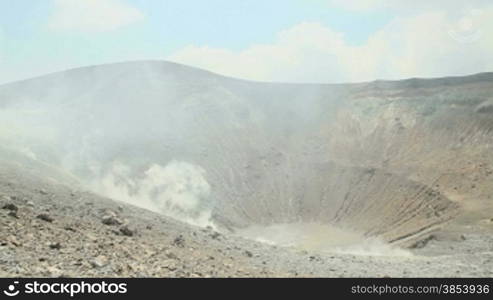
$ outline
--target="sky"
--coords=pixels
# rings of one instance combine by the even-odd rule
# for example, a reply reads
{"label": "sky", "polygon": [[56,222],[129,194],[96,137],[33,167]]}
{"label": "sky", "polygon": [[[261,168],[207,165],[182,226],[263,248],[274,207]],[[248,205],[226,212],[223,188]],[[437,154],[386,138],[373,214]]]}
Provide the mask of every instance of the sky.
{"label": "sky", "polygon": [[77,67],[135,60],[167,60],[201,68],[224,75],[251,80],[293,82],[350,82],[417,77],[439,77],[493,71],[493,0],[244,0],[240,1],[218,0],[0,0],[0,84],[10,82]]}

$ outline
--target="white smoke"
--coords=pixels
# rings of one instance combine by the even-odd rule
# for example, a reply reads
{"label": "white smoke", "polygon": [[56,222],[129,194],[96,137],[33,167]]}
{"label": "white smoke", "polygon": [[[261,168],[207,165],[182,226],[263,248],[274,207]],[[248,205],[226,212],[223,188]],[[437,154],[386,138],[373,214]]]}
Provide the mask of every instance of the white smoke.
{"label": "white smoke", "polygon": [[288,224],[276,224],[268,226],[252,226],[236,232],[241,236],[261,242],[269,244],[296,248],[306,250],[333,253],[372,256],[412,256],[410,252],[400,248],[394,247],[377,238],[367,238],[356,232],[325,224],[313,223],[290,223]]}
{"label": "white smoke", "polygon": [[115,162],[102,178],[94,181],[91,185],[96,192],[111,198],[116,199],[169,216],[182,221],[198,226],[212,226],[211,215],[212,203],[210,199],[210,186],[205,178],[205,170],[199,166],[185,162],[171,161],[165,166],[153,164],[143,172],[139,172],[120,162]]}

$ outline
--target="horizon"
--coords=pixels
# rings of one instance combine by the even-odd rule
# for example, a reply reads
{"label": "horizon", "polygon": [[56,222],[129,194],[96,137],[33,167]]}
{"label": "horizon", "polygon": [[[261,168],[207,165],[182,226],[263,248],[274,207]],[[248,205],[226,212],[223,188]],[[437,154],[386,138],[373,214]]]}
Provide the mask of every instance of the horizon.
{"label": "horizon", "polygon": [[8,83],[81,67],[121,62],[149,60],[170,61],[206,70],[223,76],[263,82],[320,83],[368,82],[376,80],[399,80],[409,78],[437,78],[489,72],[493,69],[493,3],[483,0],[464,1],[456,0],[430,2],[419,0],[410,4],[406,1],[374,0],[355,1],[321,0],[262,1],[254,0],[245,1],[240,4],[224,0],[214,0],[203,4],[195,1],[107,0],[54,0],[38,2],[24,1],[9,2],[2,0],[0,7],[0,84]]}
{"label": "horizon", "polygon": [[145,60],[134,60],[109,62],[100,64],[79,66],[60,70],[25,78],[7,82],[0,82],[0,86],[4,86],[32,80],[40,79],[49,76],[79,70],[117,65],[137,63],[165,63],[174,64],[194,70],[205,72],[213,75],[235,80],[257,83],[276,84],[301,85],[352,85],[365,84],[379,82],[401,82],[411,80],[433,80],[461,78],[465,78],[483,75],[486,74],[493,74],[493,70],[480,72],[457,75],[434,77],[411,77],[395,79],[384,79],[378,78],[366,81],[328,82],[291,82],[259,80],[254,80],[248,79],[225,75],[199,67],[176,62],[166,60],[150,59]]}

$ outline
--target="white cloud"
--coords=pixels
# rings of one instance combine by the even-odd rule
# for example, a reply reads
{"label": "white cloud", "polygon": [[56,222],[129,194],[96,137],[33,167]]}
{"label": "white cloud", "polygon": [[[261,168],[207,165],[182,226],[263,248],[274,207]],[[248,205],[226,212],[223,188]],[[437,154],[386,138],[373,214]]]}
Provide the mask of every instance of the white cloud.
{"label": "white cloud", "polygon": [[388,1],[384,0],[330,0],[329,3],[330,4],[350,10],[366,10],[373,9],[378,7],[381,8],[388,7]]}
{"label": "white cloud", "polygon": [[480,7],[491,3],[491,0],[471,0],[467,1],[461,0],[415,0],[411,1],[407,0],[328,0],[327,4],[344,8],[349,10],[360,11],[383,9],[388,9],[393,11],[406,12],[420,12],[432,10],[449,11],[454,11],[470,9]]}
{"label": "white cloud", "polygon": [[101,32],[114,30],[138,21],[144,18],[143,13],[137,9],[124,3],[122,0],[54,0],[54,12],[51,17],[48,25],[50,29],[61,31]]}
{"label": "white cloud", "polygon": [[226,75],[255,80],[309,82],[333,82],[374,80],[378,78],[391,79],[414,77],[431,77],[466,74],[493,70],[493,6],[457,17],[441,12],[429,12],[397,18],[369,37],[365,44],[356,46],[347,43],[343,34],[317,23],[301,23],[280,33],[276,41],[270,44],[254,45],[241,51],[233,51],[225,49],[191,45],[171,55],[168,59],[178,62],[203,68]]}

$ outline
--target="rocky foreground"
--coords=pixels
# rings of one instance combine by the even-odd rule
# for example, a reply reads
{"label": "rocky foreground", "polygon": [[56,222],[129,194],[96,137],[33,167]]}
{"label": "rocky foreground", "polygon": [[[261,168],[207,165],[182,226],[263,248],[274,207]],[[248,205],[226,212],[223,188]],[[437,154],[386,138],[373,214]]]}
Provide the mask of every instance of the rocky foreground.
{"label": "rocky foreground", "polygon": [[95,195],[80,189],[32,176],[4,165],[0,170],[0,276],[5,277],[216,277],[385,277],[447,276],[460,277],[493,277],[493,238],[476,230],[461,235],[441,233],[416,245],[413,253],[405,256],[372,256],[329,253],[318,253],[295,249],[283,248],[255,242],[231,235],[216,232],[211,229],[193,227],[173,220],[164,216]]}

